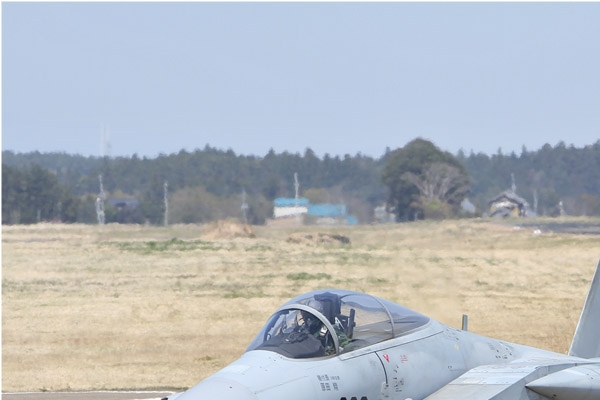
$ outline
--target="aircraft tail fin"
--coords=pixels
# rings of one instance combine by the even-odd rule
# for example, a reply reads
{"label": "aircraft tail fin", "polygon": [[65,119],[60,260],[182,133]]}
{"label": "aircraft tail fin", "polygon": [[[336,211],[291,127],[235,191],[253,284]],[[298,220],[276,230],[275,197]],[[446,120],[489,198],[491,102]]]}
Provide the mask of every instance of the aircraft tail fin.
{"label": "aircraft tail fin", "polygon": [[593,358],[600,357],[600,336],[599,332],[600,322],[600,261],[599,261],[578,323],[568,355],[585,358]]}

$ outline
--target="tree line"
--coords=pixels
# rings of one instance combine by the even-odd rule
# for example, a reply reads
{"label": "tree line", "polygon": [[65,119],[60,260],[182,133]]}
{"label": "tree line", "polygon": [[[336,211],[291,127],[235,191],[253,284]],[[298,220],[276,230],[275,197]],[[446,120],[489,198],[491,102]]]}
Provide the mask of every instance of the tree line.
{"label": "tree line", "polygon": [[[378,159],[359,154],[319,157],[308,147],[303,154],[285,152],[277,154],[272,150],[262,157],[236,154],[231,150],[222,150],[210,147],[154,157],[86,157],[61,153],[18,153],[2,151],[2,224],[11,224],[50,221],[97,223],[96,203],[100,193],[100,178],[106,199],[136,199],[136,207],[104,205],[105,222],[163,224],[165,216],[165,182],[167,189],[169,223],[200,223],[217,219],[245,217],[250,224],[262,224],[271,217],[273,200],[277,197],[295,197],[294,172],[299,176],[301,194],[312,202],[345,203],[350,213],[363,223],[373,222],[375,207],[383,205],[395,213],[399,221],[420,218],[446,218],[460,215],[462,201],[467,197],[477,208],[477,215],[485,215],[489,199],[514,186],[517,193],[535,207],[538,215],[555,215],[560,201],[567,213],[573,215],[600,215],[600,141],[580,149],[560,143],[554,146],[547,145],[536,151],[522,150],[521,155],[497,153],[491,156],[481,153],[467,155],[462,151],[455,155],[437,148],[431,141],[416,139],[401,148],[387,151]],[[244,200],[248,206],[244,211],[241,206]]]}

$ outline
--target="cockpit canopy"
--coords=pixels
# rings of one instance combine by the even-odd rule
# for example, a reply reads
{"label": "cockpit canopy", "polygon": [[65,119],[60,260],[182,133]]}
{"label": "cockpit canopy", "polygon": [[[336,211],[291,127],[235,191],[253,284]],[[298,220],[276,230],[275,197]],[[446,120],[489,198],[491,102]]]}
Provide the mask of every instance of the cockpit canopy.
{"label": "cockpit canopy", "polygon": [[350,291],[329,289],[310,292],[290,300],[271,316],[267,323],[246,350],[270,350],[291,358],[305,358],[320,357],[344,353],[400,336],[427,323],[429,318],[399,305],[370,295]]}

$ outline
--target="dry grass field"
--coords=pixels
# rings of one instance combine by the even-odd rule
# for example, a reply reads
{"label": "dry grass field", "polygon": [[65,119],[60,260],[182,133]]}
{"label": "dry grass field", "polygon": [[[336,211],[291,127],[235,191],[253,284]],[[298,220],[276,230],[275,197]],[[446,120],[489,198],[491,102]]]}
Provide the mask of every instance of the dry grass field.
{"label": "dry grass field", "polygon": [[[237,358],[270,315],[283,302],[308,290],[330,287],[362,291],[398,302],[457,328],[463,313],[469,314],[469,330],[484,335],[561,352],[567,352],[600,252],[600,236],[544,231],[534,235],[532,226],[517,228],[518,221],[463,220],[351,227],[252,227],[255,237],[225,238],[212,234],[207,226],[150,227],[113,225],[99,226],[45,224],[2,227],[2,391],[187,388]],[[285,239],[328,231],[348,236],[350,244]],[[569,220],[571,224],[591,222],[600,227],[600,220]]]}

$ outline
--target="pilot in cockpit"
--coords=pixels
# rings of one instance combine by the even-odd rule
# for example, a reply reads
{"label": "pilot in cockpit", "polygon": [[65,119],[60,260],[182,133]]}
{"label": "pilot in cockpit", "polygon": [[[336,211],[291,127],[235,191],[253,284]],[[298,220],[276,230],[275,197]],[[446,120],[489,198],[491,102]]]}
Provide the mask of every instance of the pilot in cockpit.
{"label": "pilot in cockpit", "polygon": [[310,358],[334,355],[348,350],[352,340],[352,327],[354,327],[354,309],[351,309],[348,316],[341,314],[338,296],[330,293],[326,293],[320,298],[311,297],[297,303],[299,307],[294,307],[294,303],[284,307],[272,316],[256,339],[257,344],[251,345],[251,349],[275,351],[287,357],[294,358]]}
{"label": "pilot in cockpit", "polygon": [[[310,313],[303,311],[302,310],[301,315],[306,329],[310,334],[315,335],[320,332],[324,325],[317,317]],[[318,301],[313,299],[308,302],[307,306],[312,308],[316,310],[321,313],[324,313],[324,309],[322,304]]]}
{"label": "pilot in cockpit", "polygon": [[[315,316],[307,312],[302,311],[301,314],[303,321],[298,321],[299,326],[304,326],[304,328],[307,332],[320,340],[325,350],[325,354],[334,354],[336,351],[327,327]],[[333,325],[340,344],[341,350],[343,350],[343,346],[348,342],[348,338],[344,333],[340,322],[336,319]],[[322,314],[324,314],[324,308],[321,302],[312,298],[306,305],[316,310]]]}

